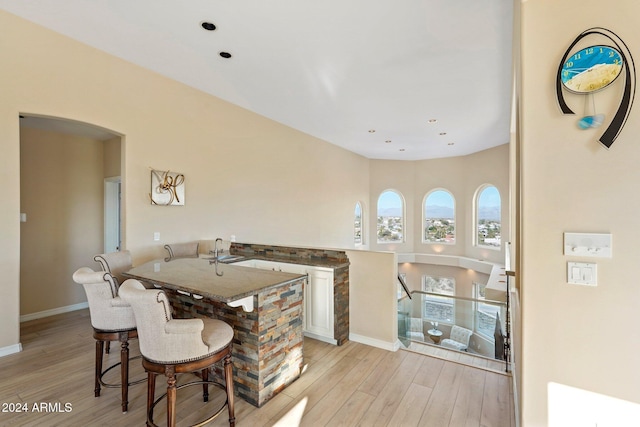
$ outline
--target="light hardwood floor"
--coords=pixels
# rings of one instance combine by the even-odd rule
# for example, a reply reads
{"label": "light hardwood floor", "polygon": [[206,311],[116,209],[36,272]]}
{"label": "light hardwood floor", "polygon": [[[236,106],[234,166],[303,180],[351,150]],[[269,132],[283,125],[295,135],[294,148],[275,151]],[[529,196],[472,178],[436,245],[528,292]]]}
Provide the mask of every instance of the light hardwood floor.
{"label": "light hardwood floor", "polygon": [[[391,352],[353,342],[338,347],[310,339],[304,339],[305,370],[301,377],[260,409],[236,398],[236,426],[435,426],[515,426],[510,376],[408,351]],[[97,399],[93,394],[94,343],[87,309],[23,323],[21,330],[22,353],[0,357],[0,426],[143,426],[145,422],[145,383],[130,387],[129,412],[123,415],[120,408],[120,389],[104,389]],[[178,425],[186,425],[206,416],[218,399],[212,398],[212,403],[202,404],[200,387],[190,387],[178,392]],[[144,373],[137,359],[131,362],[131,379],[144,377]],[[119,345],[113,342],[109,361],[119,359]],[[226,411],[210,425],[227,426]],[[26,405],[28,412],[3,412],[16,409],[10,404]],[[165,421],[161,403],[155,421]],[[43,403],[48,405],[49,412],[34,412]],[[132,355],[139,354],[136,341],[131,344]],[[157,394],[161,391],[164,382],[158,377]],[[118,374],[117,369],[111,377],[115,381]],[[188,381],[185,375],[178,382]],[[215,388],[211,395],[220,395]]]}

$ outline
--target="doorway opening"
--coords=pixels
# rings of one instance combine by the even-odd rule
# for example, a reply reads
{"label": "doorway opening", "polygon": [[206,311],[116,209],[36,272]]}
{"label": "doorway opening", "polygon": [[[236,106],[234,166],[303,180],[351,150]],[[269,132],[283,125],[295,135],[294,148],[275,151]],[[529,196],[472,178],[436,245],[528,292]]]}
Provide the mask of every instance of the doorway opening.
{"label": "doorway opening", "polygon": [[86,296],[82,287],[75,284],[71,278],[75,270],[84,266],[97,270],[99,266],[93,259],[94,255],[101,253],[108,247],[121,248],[121,225],[120,212],[122,137],[114,132],[85,123],[69,120],[21,113],[20,118],[20,199],[22,218],[20,233],[20,322],[32,320],[87,307]]}

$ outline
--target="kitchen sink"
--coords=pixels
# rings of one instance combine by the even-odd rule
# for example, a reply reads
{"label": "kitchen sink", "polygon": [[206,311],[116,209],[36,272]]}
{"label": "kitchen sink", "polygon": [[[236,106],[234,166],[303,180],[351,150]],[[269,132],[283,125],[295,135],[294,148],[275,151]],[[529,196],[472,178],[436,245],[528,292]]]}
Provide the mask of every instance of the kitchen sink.
{"label": "kitchen sink", "polygon": [[224,263],[232,263],[243,259],[246,257],[239,255],[235,255],[227,254],[225,255],[220,255],[216,257],[209,258],[211,262],[212,261],[216,261]]}

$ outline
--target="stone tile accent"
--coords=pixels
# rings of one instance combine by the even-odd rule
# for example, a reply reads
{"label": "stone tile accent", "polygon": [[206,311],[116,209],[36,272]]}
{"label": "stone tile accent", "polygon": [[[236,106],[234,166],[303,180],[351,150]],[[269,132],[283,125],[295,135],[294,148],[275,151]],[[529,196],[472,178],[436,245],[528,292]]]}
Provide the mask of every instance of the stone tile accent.
{"label": "stone tile accent", "polygon": [[349,337],[349,267],[345,267],[334,269],[334,336],[335,337],[338,347],[348,341]]}
{"label": "stone tile accent", "polygon": [[349,265],[348,257],[344,251],[328,249],[305,248],[276,246],[233,242],[230,247],[230,253],[236,255],[243,255],[249,258],[253,258],[292,263],[335,268]]}
{"label": "stone tile accent", "polygon": [[[232,357],[234,368],[234,384],[236,394],[255,406],[260,407],[292,382],[300,376],[303,360],[303,342],[302,321],[303,289],[305,279],[263,291],[254,296],[254,311],[247,313],[241,307],[233,308],[224,303],[203,298],[199,300],[165,288],[176,318],[217,318],[230,324],[234,330],[234,336]],[[217,378],[221,378],[221,368],[217,367],[213,370]]]}
{"label": "stone tile accent", "polygon": [[329,249],[274,246],[269,245],[233,242],[230,247],[230,254],[241,255],[250,258],[334,268],[334,336],[339,346],[348,341],[349,333],[349,261],[345,251]]}

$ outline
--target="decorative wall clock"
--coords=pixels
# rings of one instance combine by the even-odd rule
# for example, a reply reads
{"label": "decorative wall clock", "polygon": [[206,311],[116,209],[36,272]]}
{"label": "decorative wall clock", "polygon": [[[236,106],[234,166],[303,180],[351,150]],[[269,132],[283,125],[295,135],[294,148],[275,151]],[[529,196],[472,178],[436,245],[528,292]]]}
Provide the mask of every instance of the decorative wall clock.
{"label": "decorative wall clock", "polygon": [[[626,44],[612,32],[606,29],[596,27],[585,31],[579,35],[567,49],[558,68],[556,79],[556,95],[563,114],[575,114],[568,106],[565,101],[562,89],[585,96],[584,115],[578,120],[578,126],[582,129],[597,128],[605,121],[605,114],[597,112],[595,102],[594,93],[609,87],[620,75],[624,76],[624,86],[623,95],[619,106],[608,127],[599,140],[607,149],[611,146],[621,131],[630,113],[635,93],[635,66]],[[577,43],[590,34],[602,36],[610,40],[614,46],[600,44],[588,46],[578,50],[574,50]]]}

